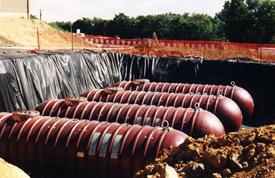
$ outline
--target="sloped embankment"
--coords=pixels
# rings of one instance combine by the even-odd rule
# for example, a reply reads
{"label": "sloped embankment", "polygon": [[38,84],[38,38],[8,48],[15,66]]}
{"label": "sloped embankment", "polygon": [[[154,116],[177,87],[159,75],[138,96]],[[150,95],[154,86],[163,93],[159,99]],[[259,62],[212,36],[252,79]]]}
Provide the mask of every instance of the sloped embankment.
{"label": "sloped embankment", "polygon": [[8,47],[12,46],[16,46],[16,43],[7,39],[1,35],[0,36],[0,47],[3,46],[8,46]]}
{"label": "sloped embankment", "polygon": [[[32,47],[37,47],[37,30],[38,28],[40,39],[40,44],[41,48],[46,49],[71,48],[71,34],[69,33],[60,31],[52,27],[45,22],[39,20],[33,19],[27,19],[15,17],[8,17],[4,18],[0,18],[0,46],[9,46]],[[91,45],[85,42],[79,37],[74,37],[74,43],[75,47],[91,47]]]}

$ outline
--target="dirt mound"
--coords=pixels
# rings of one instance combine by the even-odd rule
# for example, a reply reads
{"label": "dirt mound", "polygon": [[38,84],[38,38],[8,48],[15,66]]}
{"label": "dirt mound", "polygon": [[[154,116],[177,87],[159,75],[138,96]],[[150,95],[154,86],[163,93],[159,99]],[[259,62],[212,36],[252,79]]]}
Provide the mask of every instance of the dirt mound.
{"label": "dirt mound", "polygon": [[3,178],[29,178],[29,176],[20,169],[17,167],[10,164],[6,162],[2,159],[0,157],[0,177]]}
{"label": "dirt mound", "polygon": [[254,129],[242,129],[242,131],[230,133],[222,137],[218,138],[211,136],[198,139],[189,138],[180,146],[174,150],[164,151],[160,158],[156,160],[156,163],[147,166],[144,170],[140,171],[135,175],[138,177],[161,177],[165,176],[169,178],[169,174],[173,174],[171,167],[176,171],[179,177],[256,177],[275,177],[275,125],[271,125]]}
{"label": "dirt mound", "polygon": [[[27,19],[15,17],[9,17],[7,18],[0,18],[0,46],[10,46],[31,47],[37,47],[37,28],[39,32],[40,43],[41,49],[64,48],[71,48],[71,34],[66,32],[59,31],[56,29],[50,26],[46,23],[42,21],[33,19]],[[91,47],[91,45],[83,41],[82,38],[74,36],[75,47]]]}

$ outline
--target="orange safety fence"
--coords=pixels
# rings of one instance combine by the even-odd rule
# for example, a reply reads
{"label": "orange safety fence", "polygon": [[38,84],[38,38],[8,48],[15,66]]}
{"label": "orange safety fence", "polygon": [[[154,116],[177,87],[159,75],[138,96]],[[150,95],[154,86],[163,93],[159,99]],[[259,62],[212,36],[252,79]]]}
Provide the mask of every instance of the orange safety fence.
{"label": "orange safety fence", "polygon": [[212,59],[221,59],[244,58],[249,58],[257,61],[268,62],[275,62],[275,44],[264,44],[242,43],[225,42],[207,41],[200,41],[178,40],[168,40],[146,39],[121,39],[117,37],[109,37],[101,36],[85,35],[85,41],[94,44],[99,44],[103,47],[120,46],[124,48],[115,50],[115,52],[123,52],[133,54],[139,54],[159,56],[197,56]]}
{"label": "orange safety fence", "polygon": [[106,49],[109,51],[123,53],[157,56],[190,56],[201,57],[211,59],[222,59],[243,58],[247,58],[263,62],[275,62],[275,44],[264,44],[242,43],[225,42],[207,41],[172,40],[144,39],[122,39],[118,37],[112,37],[88,35],[82,36],[68,32],[50,31],[41,31],[37,30],[36,39],[33,45],[37,46],[37,49],[90,49],[99,50]]}

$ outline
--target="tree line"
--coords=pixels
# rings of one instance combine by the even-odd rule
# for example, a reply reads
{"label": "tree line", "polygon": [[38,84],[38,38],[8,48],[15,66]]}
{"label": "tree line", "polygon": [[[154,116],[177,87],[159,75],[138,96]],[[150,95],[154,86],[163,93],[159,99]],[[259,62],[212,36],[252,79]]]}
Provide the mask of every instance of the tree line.
{"label": "tree line", "polygon": [[110,36],[118,36],[122,38],[150,38],[155,31],[159,39],[188,40],[206,40],[225,41],[238,42],[261,43],[275,43],[275,0],[232,0],[230,1],[226,1],[221,12],[217,13],[214,17],[204,14],[175,14],[171,13],[165,14],[130,17],[122,13],[118,14],[111,20],[106,20],[99,18],[84,18],[77,20],[72,24],[69,22],[54,22],[50,25],[65,31],[70,31],[72,26],[73,31],[79,29],[86,34]]}

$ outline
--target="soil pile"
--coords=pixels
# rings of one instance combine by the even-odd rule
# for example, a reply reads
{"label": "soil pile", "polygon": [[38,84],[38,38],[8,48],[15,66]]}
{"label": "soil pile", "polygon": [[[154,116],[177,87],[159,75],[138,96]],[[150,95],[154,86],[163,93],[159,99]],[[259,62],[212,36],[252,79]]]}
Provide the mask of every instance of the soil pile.
{"label": "soil pile", "polygon": [[145,170],[139,171],[136,175],[136,177],[175,177],[174,175],[175,171],[179,177],[213,177],[217,178],[222,177],[275,177],[275,125],[271,125],[254,129],[243,129],[238,132],[233,132],[221,137],[217,138],[210,136],[202,138],[196,140],[189,137],[184,144],[173,150],[165,150],[162,154],[153,164],[146,166]]}
{"label": "soil pile", "polygon": [[[15,17],[7,17],[3,18],[0,18],[0,46],[8,46],[31,47],[37,47],[38,40],[37,39],[37,33],[39,35],[40,47],[43,49],[64,49],[71,48],[71,39],[72,41],[71,33],[60,31],[52,27],[46,23],[42,21],[34,19],[27,19]],[[74,48],[92,47],[92,45],[83,41],[83,38],[74,35]],[[38,33],[37,32],[38,29]]]}

